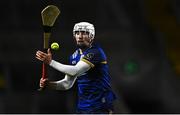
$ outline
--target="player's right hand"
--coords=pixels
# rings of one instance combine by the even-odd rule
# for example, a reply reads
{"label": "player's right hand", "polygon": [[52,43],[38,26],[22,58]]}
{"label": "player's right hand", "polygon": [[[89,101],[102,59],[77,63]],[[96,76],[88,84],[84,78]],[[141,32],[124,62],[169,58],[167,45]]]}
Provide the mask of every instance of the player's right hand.
{"label": "player's right hand", "polygon": [[51,64],[50,63],[52,59],[52,54],[50,50],[50,48],[48,48],[47,53],[45,53],[41,51],[38,50],[36,53],[36,58],[41,61],[42,61],[47,64]]}
{"label": "player's right hand", "polygon": [[46,77],[45,79],[43,78],[40,79],[40,84],[39,84],[41,88],[43,88],[47,87],[49,81]]}

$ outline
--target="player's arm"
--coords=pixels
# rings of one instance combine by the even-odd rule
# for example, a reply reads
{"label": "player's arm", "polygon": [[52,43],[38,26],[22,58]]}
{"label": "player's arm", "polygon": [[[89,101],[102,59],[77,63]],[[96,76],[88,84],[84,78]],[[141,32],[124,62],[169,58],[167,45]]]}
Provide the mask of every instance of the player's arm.
{"label": "player's arm", "polygon": [[52,60],[49,65],[55,69],[70,76],[78,76],[84,73],[90,69],[91,67],[91,65],[81,60],[75,65],[66,65],[58,62],[54,60]]}
{"label": "player's arm", "polygon": [[64,79],[57,81],[50,81],[47,79],[42,79],[41,77],[40,83],[40,87],[45,87],[49,89],[60,90],[67,90],[71,88],[74,84],[77,77],[71,77],[67,75],[65,75]]}

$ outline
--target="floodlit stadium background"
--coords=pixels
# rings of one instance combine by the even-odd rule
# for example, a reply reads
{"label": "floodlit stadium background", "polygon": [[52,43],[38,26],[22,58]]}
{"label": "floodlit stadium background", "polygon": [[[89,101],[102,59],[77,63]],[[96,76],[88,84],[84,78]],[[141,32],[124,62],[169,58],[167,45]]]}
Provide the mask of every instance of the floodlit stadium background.
{"label": "floodlit stadium background", "polygon": [[[64,63],[68,63],[68,58],[75,48],[75,44],[72,35],[72,29],[75,22],[86,21],[93,23],[96,28],[96,42],[99,42],[104,49],[108,57],[108,61],[112,78],[112,86],[119,99],[115,103],[115,113],[180,113],[180,25],[180,2],[177,0],[51,0],[1,0],[0,3],[1,16],[0,21],[0,103],[0,113],[74,113],[76,100],[76,85],[68,91],[48,91],[38,92],[39,82],[41,75],[41,63],[35,59],[35,51],[43,48],[42,33],[43,33],[40,13],[43,8],[50,4],[56,5],[61,9],[61,14],[53,29],[52,37],[50,42],[57,41],[60,45],[60,51],[53,51],[53,58]],[[48,71],[50,80],[57,80],[61,79],[65,76],[50,67]]]}

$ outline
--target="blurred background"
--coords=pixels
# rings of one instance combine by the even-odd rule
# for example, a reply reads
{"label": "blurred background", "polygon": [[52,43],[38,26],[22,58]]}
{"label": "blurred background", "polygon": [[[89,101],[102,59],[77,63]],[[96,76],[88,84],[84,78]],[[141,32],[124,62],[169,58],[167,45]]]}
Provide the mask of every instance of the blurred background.
{"label": "blurred background", "polygon": [[[82,21],[87,21],[94,24],[96,29],[96,40],[104,49],[107,55],[112,79],[112,86],[118,98],[115,104],[115,113],[180,113],[180,27],[180,1],[176,0],[17,0],[7,1],[1,0],[0,3],[1,16],[0,21],[0,71],[0,113],[74,113],[76,104],[76,85],[71,89],[67,91],[53,91],[47,90],[40,92],[36,91],[39,87],[39,80],[41,76],[41,62],[35,59],[35,55],[36,51],[43,48],[43,33],[41,17],[40,13],[43,8],[50,4],[58,6],[61,11],[61,14],[54,26],[50,42],[58,42],[61,48],[57,51],[53,51],[53,58],[63,63],[68,63],[68,58],[73,52],[75,48],[75,44],[72,35],[72,30],[75,23]],[[51,68],[48,68],[49,80],[59,80],[63,78],[63,74]]]}

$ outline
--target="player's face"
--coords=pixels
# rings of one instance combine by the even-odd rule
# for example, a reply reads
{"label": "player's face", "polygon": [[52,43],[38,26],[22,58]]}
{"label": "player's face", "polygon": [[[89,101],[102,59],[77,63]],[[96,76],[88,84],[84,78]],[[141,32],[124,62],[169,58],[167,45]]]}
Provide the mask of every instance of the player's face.
{"label": "player's face", "polygon": [[78,47],[83,48],[90,47],[91,43],[91,38],[89,38],[89,32],[81,31],[77,32],[76,31],[75,36],[76,42]]}

